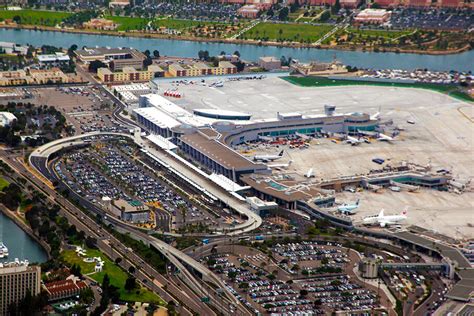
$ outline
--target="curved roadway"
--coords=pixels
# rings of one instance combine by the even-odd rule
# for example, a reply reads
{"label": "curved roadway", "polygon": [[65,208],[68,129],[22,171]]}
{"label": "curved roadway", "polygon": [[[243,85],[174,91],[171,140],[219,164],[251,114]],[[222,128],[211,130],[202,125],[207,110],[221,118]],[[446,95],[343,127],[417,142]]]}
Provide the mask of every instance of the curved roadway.
{"label": "curved roadway", "polygon": [[[229,308],[229,302],[236,306],[241,314],[248,314],[248,312],[227,288],[221,279],[206,267],[186,254],[164,242],[145,233],[138,231],[135,227],[110,216],[106,219],[113,224],[133,234],[144,241],[152,245],[159,251],[174,265],[182,272],[180,276],[184,278],[187,286],[191,287],[194,291],[203,297],[208,296],[214,297],[213,303],[219,311],[226,313]],[[29,164],[48,180],[62,182],[60,178],[50,168],[48,164],[49,157],[54,153],[63,149],[73,146],[81,145],[87,143],[82,139],[98,136],[119,136],[131,138],[135,140],[135,138],[128,134],[109,132],[93,132],[85,134],[79,135],[57,140],[44,145],[33,151],[29,157]],[[214,293],[194,278],[188,270],[184,267],[183,263],[187,264],[200,273],[205,281],[211,282],[221,289],[227,298],[228,303],[222,304],[222,297],[220,297],[221,302],[220,304],[218,294]],[[76,194],[82,201],[87,202],[88,208],[97,214],[103,216],[107,215],[102,209],[84,199]],[[248,226],[249,229],[243,229],[236,227],[235,233],[241,233],[253,230],[254,222]]]}

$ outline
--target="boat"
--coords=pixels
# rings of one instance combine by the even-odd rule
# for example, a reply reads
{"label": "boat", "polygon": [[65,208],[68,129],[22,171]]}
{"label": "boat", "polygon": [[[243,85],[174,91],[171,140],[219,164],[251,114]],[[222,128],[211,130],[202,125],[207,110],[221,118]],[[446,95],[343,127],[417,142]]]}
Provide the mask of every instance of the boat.
{"label": "boat", "polygon": [[5,244],[2,242],[0,242],[0,258],[3,258],[8,257],[9,253],[9,251]]}

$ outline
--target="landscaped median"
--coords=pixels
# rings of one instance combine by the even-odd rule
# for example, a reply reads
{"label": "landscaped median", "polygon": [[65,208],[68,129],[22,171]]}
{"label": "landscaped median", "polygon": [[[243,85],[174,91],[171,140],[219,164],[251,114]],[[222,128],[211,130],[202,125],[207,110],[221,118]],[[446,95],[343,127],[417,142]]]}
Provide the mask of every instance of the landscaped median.
{"label": "landscaped median", "polygon": [[[163,306],[167,304],[156,294],[142,287],[129,291],[125,290],[125,284],[129,274],[126,272],[102,253],[100,250],[85,248],[86,255],[84,256],[79,255],[74,249],[68,250],[64,250],[61,254],[61,258],[69,265],[78,265],[81,269],[82,275],[86,275],[101,284],[106,273],[110,277],[110,284],[118,288],[120,300],[131,302],[142,302],[159,304]],[[87,262],[83,259],[90,258],[97,258],[100,258],[104,262],[102,272],[95,272],[96,262]]]}
{"label": "landscaped median", "polygon": [[379,82],[364,80],[336,79],[330,79],[326,77],[306,77],[289,76],[281,78],[291,83],[304,87],[321,87],[340,86],[355,85],[396,87],[407,88],[413,88],[426,89],[442,93],[464,101],[474,102],[474,98],[463,91],[459,85],[450,84],[418,83],[408,83],[398,82],[394,83],[390,82]]}

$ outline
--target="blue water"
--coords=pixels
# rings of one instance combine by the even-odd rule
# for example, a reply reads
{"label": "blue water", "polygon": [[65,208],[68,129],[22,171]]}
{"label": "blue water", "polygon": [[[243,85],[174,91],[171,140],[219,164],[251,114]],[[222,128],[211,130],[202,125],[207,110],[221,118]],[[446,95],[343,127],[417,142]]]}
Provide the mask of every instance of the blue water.
{"label": "blue water", "polygon": [[26,259],[31,263],[36,262],[41,263],[47,260],[47,255],[43,248],[8,217],[1,212],[0,213],[0,240],[9,248],[9,256],[6,258],[0,259],[0,262],[14,261],[16,257],[20,260]]}
{"label": "blue water", "polygon": [[237,50],[241,53],[241,57],[245,60],[255,61],[261,56],[284,56],[305,61],[315,60],[325,62],[330,61],[335,57],[345,64],[364,68],[383,69],[389,68],[409,70],[419,68],[427,68],[431,70],[447,71],[451,70],[464,71],[474,71],[474,51],[470,51],[459,54],[438,56],[432,55],[381,53],[353,51],[321,50],[310,48],[293,48],[222,43],[209,43],[178,40],[154,39],[81,34],[26,30],[0,29],[0,41],[15,42],[21,44],[30,44],[36,46],[46,44],[66,48],[76,43],[79,47],[88,46],[133,47],[140,50],[158,50],[162,55],[186,57],[197,57],[199,50],[208,50],[212,56],[221,52],[232,53]]}

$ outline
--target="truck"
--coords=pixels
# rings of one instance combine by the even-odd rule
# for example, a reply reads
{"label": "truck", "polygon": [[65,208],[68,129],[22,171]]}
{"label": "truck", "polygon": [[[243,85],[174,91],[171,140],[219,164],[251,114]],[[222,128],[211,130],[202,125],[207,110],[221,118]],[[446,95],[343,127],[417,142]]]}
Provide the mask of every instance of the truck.
{"label": "truck", "polygon": [[382,164],[386,161],[385,160],[380,158],[375,158],[371,160],[373,161],[372,162],[376,163],[381,165]]}
{"label": "truck", "polygon": [[260,235],[256,235],[258,236],[255,236],[255,240],[260,241],[264,240],[264,236]]}

